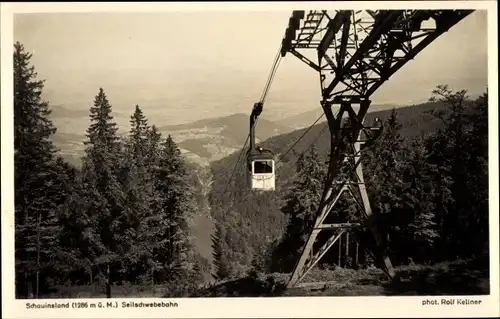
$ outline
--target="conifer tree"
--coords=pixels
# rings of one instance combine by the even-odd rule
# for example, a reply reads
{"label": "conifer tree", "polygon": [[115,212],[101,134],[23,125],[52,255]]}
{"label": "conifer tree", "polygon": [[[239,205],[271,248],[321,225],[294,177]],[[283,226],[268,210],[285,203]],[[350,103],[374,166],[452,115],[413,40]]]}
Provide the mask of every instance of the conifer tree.
{"label": "conifer tree", "polygon": [[321,165],[321,158],[314,144],[311,148],[307,153],[301,155],[297,162],[297,173],[291,189],[285,196],[285,203],[281,210],[288,218],[288,223],[286,231],[273,256],[273,270],[287,272],[291,270],[301,251],[314,224],[322,193],[325,174],[324,165]]}
{"label": "conifer tree", "polygon": [[[94,104],[90,109],[90,117],[91,123],[87,131],[87,135],[88,141],[84,142],[87,145],[86,152],[87,157],[94,162],[102,157],[107,160],[116,160],[117,153],[115,153],[120,146],[118,137],[116,133],[118,129],[116,125],[113,121],[112,108],[103,89],[99,87],[99,91],[94,100]],[[105,158],[107,156],[110,158]]]}
{"label": "conifer tree", "polygon": [[56,150],[51,139],[56,130],[49,117],[50,113],[48,102],[44,101],[42,97],[44,81],[36,79],[37,73],[31,63],[32,54],[25,51],[24,46],[17,41],[14,45],[13,63],[14,91],[14,141],[15,191],[16,275],[18,294],[38,296],[43,273],[47,268],[47,263],[53,259],[57,242],[55,235],[59,227],[56,214],[57,204],[53,202],[51,196],[54,191],[54,178],[57,174],[54,154]]}
{"label": "conifer tree", "polygon": [[71,183],[71,192],[64,204],[59,215],[59,218],[62,226],[59,235],[59,243],[61,250],[59,259],[63,267],[67,267],[70,274],[75,272],[79,274],[80,270],[84,275],[77,278],[70,277],[70,279],[75,279],[77,283],[82,284],[90,283],[94,284],[97,254],[99,253],[101,246],[97,231],[98,227],[96,218],[92,214],[92,203],[94,199],[95,190],[91,183],[86,183],[82,172],[76,172],[67,179]]}
{"label": "conifer tree", "polygon": [[429,166],[426,161],[426,153],[425,146],[422,138],[417,138],[412,142],[411,147],[410,158],[405,168],[404,176],[405,186],[403,194],[404,208],[399,212],[398,225],[401,235],[398,240],[400,252],[404,251],[406,247],[415,247],[411,250],[411,258],[415,261],[420,261],[427,262],[432,256],[431,251],[436,240],[440,235],[437,228],[435,212],[435,205],[433,200],[435,196],[432,177],[429,171]]}
{"label": "conifer tree", "polygon": [[141,245],[144,262],[146,280],[153,284],[161,279],[161,274],[165,267],[162,259],[157,256],[162,256],[165,249],[164,227],[165,223],[161,208],[163,200],[160,190],[163,185],[163,181],[159,180],[161,153],[161,146],[162,136],[154,125],[146,130],[144,145],[144,152],[141,157],[146,170],[142,176],[142,184],[146,188],[142,190],[147,194],[148,209],[146,214],[142,216],[137,236],[137,240]]}
{"label": "conifer tree", "polygon": [[400,132],[401,126],[398,120],[396,110],[393,109],[389,117],[385,122],[382,134],[365,153],[364,161],[367,169],[366,180],[367,188],[374,213],[377,217],[380,231],[385,234],[386,244],[390,246],[391,242],[390,238],[397,229],[396,223],[398,212],[402,207],[403,173],[406,159],[405,155],[407,152],[404,145],[404,140]]}
{"label": "conifer tree", "polygon": [[[123,156],[121,178],[125,200],[123,215],[125,219],[124,224],[128,225],[127,240],[129,245],[124,257],[125,268],[129,269],[131,278],[142,278],[150,283],[154,283],[154,274],[159,268],[154,258],[153,248],[156,244],[153,236],[156,235],[158,218],[153,210],[154,190],[154,181],[152,176],[157,160],[148,154],[148,147],[158,148],[159,141],[149,141],[150,133],[147,119],[138,105],[136,105],[134,113],[131,117],[130,123],[131,127]],[[155,136],[159,137],[155,127]]]}
{"label": "conifer tree", "polygon": [[439,245],[442,251],[449,244],[449,239],[447,235],[451,229],[448,221],[453,218],[450,214],[450,206],[453,202],[453,199],[451,189],[452,180],[450,176],[450,168],[446,150],[448,143],[446,136],[441,131],[436,134],[428,137],[425,142],[427,155],[427,162],[429,166],[429,173],[433,180],[433,198],[428,200],[432,200],[435,206],[434,215],[435,213],[438,230],[441,238]]}
{"label": "conifer tree", "polygon": [[472,247],[483,247],[484,251],[488,251],[488,233],[489,226],[488,222],[489,212],[489,196],[488,192],[489,188],[488,163],[488,93],[486,92],[477,99],[472,106],[471,114],[468,116],[468,120],[471,124],[470,132],[468,135],[466,143],[470,154],[467,165],[471,192],[469,201],[470,213],[467,220],[469,229],[474,230],[474,236],[470,236],[473,242]]}
{"label": "conifer tree", "polygon": [[444,127],[428,139],[427,144],[432,171],[435,178],[438,197],[437,201],[436,213],[443,241],[442,249],[451,255],[457,254],[457,245],[463,236],[461,225],[464,215],[468,214],[467,205],[468,198],[467,175],[467,169],[465,164],[468,160],[468,156],[465,143],[466,130],[465,111],[466,91],[452,92],[447,85],[439,85],[432,93],[431,101],[439,101],[449,106],[447,112],[432,113],[443,121]]}
{"label": "conifer tree", "polygon": [[225,231],[221,224],[217,223],[215,226],[215,232],[212,239],[213,245],[213,257],[214,261],[215,269],[214,279],[222,280],[231,277],[229,262],[227,255],[228,250],[226,246],[225,239]]}
{"label": "conifer tree", "polygon": [[147,132],[146,149],[145,153],[146,161],[149,167],[155,167],[158,165],[160,158],[160,154],[162,135],[154,124]]}
{"label": "conifer tree", "polygon": [[102,88],[100,88],[93,105],[90,109],[90,115],[91,123],[87,131],[87,137],[85,153],[83,160],[83,166],[86,188],[86,196],[90,199],[89,206],[89,214],[97,227],[96,232],[99,239],[96,244],[98,243],[95,263],[98,267],[99,275],[105,279],[107,296],[110,297],[111,273],[121,269],[120,264],[123,255],[128,248],[129,243],[125,240],[128,227],[126,223],[126,218],[123,214],[123,192],[117,177],[120,166],[119,158],[121,145],[116,133],[117,129],[111,114],[112,108]]}
{"label": "conifer tree", "polygon": [[129,134],[131,146],[131,151],[136,159],[140,161],[145,154],[146,147],[147,143],[146,142],[148,135],[149,129],[147,120],[139,106],[140,105],[136,105],[135,110],[130,120],[131,129]]}
{"label": "conifer tree", "polygon": [[[236,278],[244,277],[251,267],[251,263],[254,253],[254,248],[262,231],[254,226],[248,218],[245,211],[238,205],[231,208],[227,213],[224,224],[225,230],[225,236],[224,240],[226,245],[228,259],[229,263],[228,267],[230,270],[231,277]],[[243,204],[243,205],[248,207],[247,209],[251,210],[253,214],[260,215],[260,212],[253,207]],[[259,254],[263,252],[260,250]]]}
{"label": "conifer tree", "polygon": [[149,242],[144,241],[146,233],[150,231],[147,226],[148,218],[152,213],[150,203],[151,194],[146,170],[144,168],[143,162],[138,163],[131,152],[125,152],[122,158],[121,169],[121,181],[123,196],[123,209],[120,216],[116,219],[122,224],[123,235],[120,239],[122,248],[122,259],[121,264],[122,271],[126,273],[130,281],[134,281],[146,271],[151,270],[143,263],[148,263],[150,255],[148,249]]}
{"label": "conifer tree", "polygon": [[254,214],[260,215],[259,211],[255,211],[255,207],[248,205],[252,204],[251,200],[247,203],[239,203],[225,210],[221,218],[217,221],[215,234],[212,239],[213,241],[213,252],[214,262],[216,269],[214,277],[220,280],[227,279],[241,278],[249,271],[253,264],[251,264],[254,253],[253,245],[256,238],[261,232],[253,226],[246,215],[246,211],[242,208],[245,207]]}
{"label": "conifer tree", "polygon": [[[480,165],[478,170],[477,163],[482,162],[487,148],[487,107],[478,107],[477,103],[471,108],[466,108],[468,104],[466,90],[452,92],[447,85],[440,85],[433,92],[432,100],[437,100],[450,106],[446,113],[434,115],[443,121],[444,127],[428,140],[429,158],[434,169],[435,176],[440,178],[437,187],[441,190],[442,198],[439,203],[437,215],[443,240],[442,245],[443,256],[469,255],[475,251],[478,245],[471,245],[472,238],[477,238],[476,233],[471,226],[478,220],[477,212],[487,210],[479,203],[476,208],[474,203],[484,202],[488,199],[485,190],[487,171],[486,165]],[[477,176],[484,182],[476,184]],[[482,199],[476,202],[478,193]],[[484,231],[482,236],[484,242]],[[479,104],[488,104],[479,102]]]}
{"label": "conifer tree", "polygon": [[181,156],[180,150],[170,135],[162,142],[159,164],[154,178],[157,180],[156,191],[156,211],[161,217],[161,246],[162,250],[158,251],[157,258],[164,267],[163,276],[163,280],[170,278],[182,277],[191,272],[193,268],[193,254],[190,250],[192,245],[188,230],[193,215],[196,211],[196,204],[193,187],[189,181],[189,173],[185,164]]}

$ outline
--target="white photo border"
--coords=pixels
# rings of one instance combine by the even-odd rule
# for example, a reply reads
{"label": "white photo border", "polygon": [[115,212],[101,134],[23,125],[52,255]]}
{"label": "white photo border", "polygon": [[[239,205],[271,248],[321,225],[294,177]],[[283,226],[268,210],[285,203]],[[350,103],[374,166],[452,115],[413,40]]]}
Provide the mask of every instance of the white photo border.
{"label": "white photo border", "polygon": [[[2,246],[2,318],[88,318],[92,317],[113,318],[233,318],[247,317],[280,318],[387,317],[470,317],[499,316],[499,264],[498,245],[499,241],[498,174],[498,60],[497,5],[495,1],[338,1],[320,2],[228,2],[108,3],[1,3],[1,150]],[[432,296],[402,297],[279,297],[257,298],[207,298],[129,299],[125,298],[99,299],[16,300],[14,292],[14,226],[13,129],[13,76],[12,67],[13,17],[15,13],[97,12],[197,11],[256,11],[308,9],[364,9],[373,7],[388,9],[402,8],[447,9],[472,9],[488,11],[488,48],[489,140],[490,276],[490,296],[469,296],[482,302],[479,306],[422,306],[422,300],[442,298]],[[27,309],[27,303],[71,303],[75,301],[93,303],[116,303],[118,308],[42,309]],[[133,308],[121,307],[122,303],[136,302],[177,303],[178,307]]]}

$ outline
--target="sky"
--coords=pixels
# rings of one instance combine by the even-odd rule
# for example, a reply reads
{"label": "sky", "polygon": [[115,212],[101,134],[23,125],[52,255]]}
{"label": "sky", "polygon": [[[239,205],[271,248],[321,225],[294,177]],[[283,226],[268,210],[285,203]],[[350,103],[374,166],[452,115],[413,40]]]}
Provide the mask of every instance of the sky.
{"label": "sky", "polygon": [[[115,118],[124,125],[137,103],[149,118],[159,126],[189,122],[204,118],[240,113],[249,113],[254,102],[259,99],[290,16],[290,11],[236,12],[219,12],[106,13],[61,13],[17,14],[14,20],[14,40],[22,43],[26,50],[33,53],[32,61],[41,79],[46,79],[44,97],[56,108],[60,107],[84,114],[92,104],[100,86],[104,89],[113,107]],[[446,83],[456,90],[468,89],[471,94],[480,94],[485,90],[487,83],[487,11],[476,11],[435,41],[399,71],[372,96],[373,104],[392,103],[404,105],[426,101],[435,85]],[[263,115],[272,119],[283,118],[319,107],[320,91],[317,73],[290,54],[281,62],[268,97]]]}

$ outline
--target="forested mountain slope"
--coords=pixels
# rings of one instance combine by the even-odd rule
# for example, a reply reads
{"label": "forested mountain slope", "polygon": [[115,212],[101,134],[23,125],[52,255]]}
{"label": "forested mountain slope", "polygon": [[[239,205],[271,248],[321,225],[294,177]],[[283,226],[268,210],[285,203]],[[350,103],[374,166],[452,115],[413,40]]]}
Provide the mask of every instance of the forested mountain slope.
{"label": "forested mountain slope", "polygon": [[[414,259],[420,262],[437,262],[454,254],[458,256],[483,253],[486,244],[483,230],[478,230],[478,248],[456,248],[440,255],[453,242],[467,245],[452,232],[460,230],[464,233],[472,232],[471,221],[463,222],[463,218],[474,220],[487,228],[487,208],[484,204],[488,194],[484,190],[484,184],[487,179],[487,168],[482,164],[478,164],[478,157],[485,157],[487,134],[484,110],[487,105],[483,96],[474,102],[467,100],[464,91],[454,93],[441,86],[434,94],[438,98],[432,102],[368,114],[365,123],[371,123],[376,116],[384,121],[384,133],[372,151],[368,151],[364,161],[370,196],[375,212],[379,214],[382,225],[390,244],[393,259],[398,266]],[[260,145],[271,150],[276,154],[277,187],[275,192],[261,193],[250,192],[246,188],[245,158],[244,154],[229,183],[239,152],[233,154],[212,164],[214,184],[211,196],[212,214],[216,221],[217,232],[214,238],[214,254],[218,279],[240,278],[252,270],[271,272],[289,272],[297,259],[290,258],[287,270],[276,261],[288,255],[297,255],[307,230],[290,237],[296,243],[284,243],[291,230],[290,218],[302,220],[313,218],[323,189],[323,181],[330,144],[326,123],[320,123],[312,128],[290,151],[286,153],[306,129],[270,138]],[[464,184],[457,179],[466,175],[478,185],[473,196],[477,199],[464,205]],[[461,203],[474,212],[456,211],[452,197],[461,198]],[[410,251],[423,241],[425,243],[417,252],[406,255],[402,251]],[[384,182],[377,182],[369,177],[377,173]],[[449,188],[443,194],[439,187],[444,181]],[[455,210],[458,216],[450,217],[443,212]],[[397,167],[387,161],[387,157],[402,165]],[[464,222],[452,230],[447,227]],[[479,169],[481,173],[476,177],[473,172]],[[437,198],[450,198],[441,203]],[[458,146],[455,139],[459,139],[463,145]],[[462,185],[462,189],[457,188],[457,184]]]}

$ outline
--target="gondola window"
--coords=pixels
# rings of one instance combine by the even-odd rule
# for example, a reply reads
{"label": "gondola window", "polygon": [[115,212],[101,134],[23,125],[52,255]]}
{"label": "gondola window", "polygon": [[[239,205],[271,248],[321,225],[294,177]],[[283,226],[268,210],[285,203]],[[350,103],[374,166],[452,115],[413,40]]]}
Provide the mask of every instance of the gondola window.
{"label": "gondola window", "polygon": [[272,174],[273,172],[273,164],[271,160],[267,161],[255,161],[254,164],[254,174]]}

